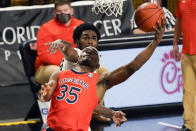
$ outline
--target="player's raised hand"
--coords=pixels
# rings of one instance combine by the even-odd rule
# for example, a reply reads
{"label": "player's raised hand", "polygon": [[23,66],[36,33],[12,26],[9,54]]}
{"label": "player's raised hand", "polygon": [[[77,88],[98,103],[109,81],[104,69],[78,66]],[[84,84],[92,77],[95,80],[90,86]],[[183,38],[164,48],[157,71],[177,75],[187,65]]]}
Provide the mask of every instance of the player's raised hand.
{"label": "player's raised hand", "polygon": [[50,45],[50,46],[47,51],[51,53],[49,54],[53,54],[56,53],[56,52],[58,49],[59,48],[58,45],[62,45],[63,44],[61,40],[62,39],[58,39],[55,41],[44,44],[46,45]]}
{"label": "player's raised hand", "polygon": [[116,127],[121,126],[121,124],[122,124],[127,121],[126,117],[125,116],[126,114],[121,111],[115,111],[113,116],[112,117],[113,120],[116,125]]}
{"label": "player's raised hand", "polygon": [[62,53],[66,52],[64,51],[67,50],[67,46],[73,45],[72,44],[66,41],[64,41],[60,39],[58,39],[58,40],[44,44],[46,45],[50,45],[49,49],[47,51],[51,53],[49,54],[53,54],[57,52],[56,51],[59,49]]}
{"label": "player's raised hand", "polygon": [[159,41],[158,42],[159,44],[163,36],[165,29],[166,22],[165,18],[161,17],[163,18],[160,20],[162,20],[161,24],[158,22],[156,23],[157,27],[155,26],[153,26],[153,28],[155,31],[155,40]]}

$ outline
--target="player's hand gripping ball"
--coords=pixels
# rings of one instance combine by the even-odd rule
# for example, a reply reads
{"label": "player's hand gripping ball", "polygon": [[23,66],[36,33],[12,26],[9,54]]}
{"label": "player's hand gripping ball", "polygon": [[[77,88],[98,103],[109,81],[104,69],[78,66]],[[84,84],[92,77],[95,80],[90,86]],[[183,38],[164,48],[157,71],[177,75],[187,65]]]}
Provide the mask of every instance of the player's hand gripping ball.
{"label": "player's hand gripping ball", "polygon": [[135,17],[134,15],[135,22],[138,28],[145,32],[152,32],[154,31],[153,27],[154,25],[156,29],[156,22],[159,22],[161,26],[162,20],[162,18],[165,19],[164,11],[162,9],[159,5],[149,2],[147,2],[143,4],[138,7],[135,12]]}

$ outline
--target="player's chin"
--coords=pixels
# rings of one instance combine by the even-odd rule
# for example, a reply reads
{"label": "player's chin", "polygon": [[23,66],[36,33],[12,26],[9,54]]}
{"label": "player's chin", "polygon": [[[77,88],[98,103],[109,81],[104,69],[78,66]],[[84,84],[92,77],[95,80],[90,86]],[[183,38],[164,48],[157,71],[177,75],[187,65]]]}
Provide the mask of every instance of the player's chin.
{"label": "player's chin", "polygon": [[91,66],[91,60],[87,59],[83,59],[82,64],[83,65],[87,66]]}

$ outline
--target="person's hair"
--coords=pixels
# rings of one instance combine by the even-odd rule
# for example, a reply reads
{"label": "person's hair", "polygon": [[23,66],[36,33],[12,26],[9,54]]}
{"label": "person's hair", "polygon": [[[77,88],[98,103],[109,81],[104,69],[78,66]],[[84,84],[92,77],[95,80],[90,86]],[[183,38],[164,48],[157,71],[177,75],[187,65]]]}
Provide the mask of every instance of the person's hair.
{"label": "person's hair", "polygon": [[91,30],[95,32],[97,34],[97,38],[99,41],[100,37],[100,34],[97,28],[91,23],[84,23],[75,28],[73,35],[74,43],[75,43],[80,40],[81,35],[83,31],[87,30]]}
{"label": "person's hair", "polygon": [[71,0],[55,0],[54,4],[55,10],[57,6],[67,4],[71,6]]}

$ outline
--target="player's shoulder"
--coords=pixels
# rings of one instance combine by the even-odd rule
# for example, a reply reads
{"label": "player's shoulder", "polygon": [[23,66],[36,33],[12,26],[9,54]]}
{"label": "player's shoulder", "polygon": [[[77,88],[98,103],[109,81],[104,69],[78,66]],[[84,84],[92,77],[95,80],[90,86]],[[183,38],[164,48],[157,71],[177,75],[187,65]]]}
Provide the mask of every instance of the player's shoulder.
{"label": "player's shoulder", "polygon": [[98,74],[102,74],[108,72],[107,68],[103,66],[101,66],[97,69],[96,70],[97,75]]}
{"label": "player's shoulder", "polygon": [[82,52],[83,51],[78,48],[73,48],[79,53],[80,53]]}
{"label": "player's shoulder", "polygon": [[107,77],[109,73],[106,67],[102,66],[100,66],[100,68],[96,70],[96,72],[98,75],[98,80],[99,82],[104,80],[105,78],[106,80],[106,76]]}

